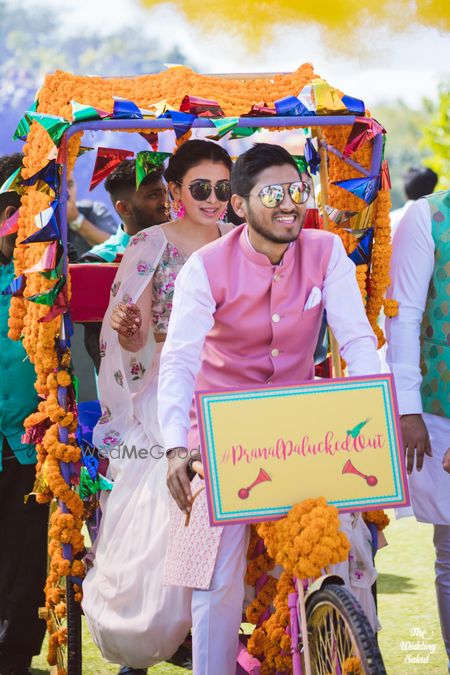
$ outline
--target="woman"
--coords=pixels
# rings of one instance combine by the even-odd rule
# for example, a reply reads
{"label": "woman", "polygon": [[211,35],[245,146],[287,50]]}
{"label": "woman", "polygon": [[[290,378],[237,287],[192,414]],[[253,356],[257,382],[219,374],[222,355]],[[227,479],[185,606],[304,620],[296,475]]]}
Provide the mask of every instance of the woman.
{"label": "woman", "polygon": [[225,234],[232,226],[219,224],[230,197],[230,157],[218,144],[194,139],[185,143],[170,159],[165,175],[179,219],[141,231],[130,240],[111,290],[111,300],[103,322],[100,344],[102,360],[99,375],[99,386],[102,415],[94,431],[94,443],[109,459],[114,488],[105,501],[93,566],[83,584],[83,606],[94,640],[107,659],[136,668],[142,668],[170,657],[183,641],[191,625],[189,589],[162,586],[164,560],[168,534],[169,502],[166,481],[167,464],[157,419],[157,387],[159,356],[165,337],[172,304],[174,281],[183,264],[192,252]]}

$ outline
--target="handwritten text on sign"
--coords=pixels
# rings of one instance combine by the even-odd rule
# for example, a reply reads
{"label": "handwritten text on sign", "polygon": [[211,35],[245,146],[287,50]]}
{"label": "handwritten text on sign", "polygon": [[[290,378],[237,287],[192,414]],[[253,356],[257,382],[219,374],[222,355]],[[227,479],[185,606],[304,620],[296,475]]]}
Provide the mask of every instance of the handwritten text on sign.
{"label": "handwritten text on sign", "polygon": [[297,386],[248,389],[222,392],[198,392],[197,397],[202,453],[206,471],[206,481],[211,523],[219,524],[262,520],[282,516],[296,503],[306,498],[322,496],[342,510],[362,510],[406,505],[408,499],[391,375],[328,381],[314,381]]}

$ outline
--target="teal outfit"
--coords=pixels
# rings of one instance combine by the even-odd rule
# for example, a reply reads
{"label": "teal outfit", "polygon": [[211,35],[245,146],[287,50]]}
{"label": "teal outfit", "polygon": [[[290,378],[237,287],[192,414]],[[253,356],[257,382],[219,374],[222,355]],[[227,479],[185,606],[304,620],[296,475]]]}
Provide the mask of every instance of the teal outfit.
{"label": "teal outfit", "polygon": [[[21,465],[33,464],[37,461],[34,445],[21,443],[21,438],[24,431],[23,420],[37,409],[38,397],[34,386],[36,375],[34,367],[30,362],[21,341],[12,341],[8,336],[8,323],[11,295],[0,295],[0,462],[0,470],[3,469],[3,448],[4,437]],[[14,278],[14,268],[12,262],[7,265],[0,265],[0,291],[6,288]]]}
{"label": "teal outfit", "polygon": [[449,391],[450,369],[450,314],[449,310],[450,302],[450,191],[433,194],[426,198],[429,204],[431,219],[431,232],[435,246],[435,262],[432,276],[429,287],[426,305],[421,326],[421,367],[423,379],[421,389],[423,408],[425,412],[441,416],[450,420],[450,402]]}
{"label": "teal outfit", "polygon": [[130,239],[130,235],[125,232],[122,225],[120,225],[115,233],[105,241],[92,247],[86,255],[88,256],[92,254],[101,258],[106,262],[114,262],[118,254],[123,254],[124,251]]}

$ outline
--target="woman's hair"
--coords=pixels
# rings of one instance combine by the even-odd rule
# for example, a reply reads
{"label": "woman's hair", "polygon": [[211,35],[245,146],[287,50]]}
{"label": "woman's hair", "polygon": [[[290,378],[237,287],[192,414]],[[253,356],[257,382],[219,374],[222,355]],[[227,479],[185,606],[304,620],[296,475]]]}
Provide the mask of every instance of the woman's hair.
{"label": "woman's hair", "polygon": [[164,177],[168,183],[173,182],[181,183],[186,173],[192,168],[204,161],[209,161],[223,164],[231,171],[232,165],[232,161],[227,151],[217,144],[211,141],[201,140],[191,140],[184,143],[169,160],[167,168],[164,173]]}

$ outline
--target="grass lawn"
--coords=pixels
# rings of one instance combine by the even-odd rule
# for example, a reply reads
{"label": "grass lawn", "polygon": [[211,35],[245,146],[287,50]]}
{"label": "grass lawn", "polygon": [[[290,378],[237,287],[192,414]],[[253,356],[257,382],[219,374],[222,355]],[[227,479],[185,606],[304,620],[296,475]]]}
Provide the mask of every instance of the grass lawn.
{"label": "grass lawn", "polygon": [[[416,523],[413,518],[394,520],[385,532],[390,545],[377,554],[377,565],[379,572],[378,590],[379,614],[383,629],[380,633],[379,640],[388,675],[443,675],[447,672],[446,661],[437,614],[434,583],[434,551],[432,541],[432,527]],[[84,626],[83,651],[83,675],[104,675],[116,673],[119,668],[104,661],[89,636]],[[153,667],[150,673],[180,675],[188,671],[165,664]],[[42,655],[34,659],[32,671],[35,675],[49,673],[43,648]],[[417,649],[419,643],[429,646],[429,650]],[[417,661],[417,657],[429,659],[426,663]],[[411,641],[412,646],[404,645]]]}

